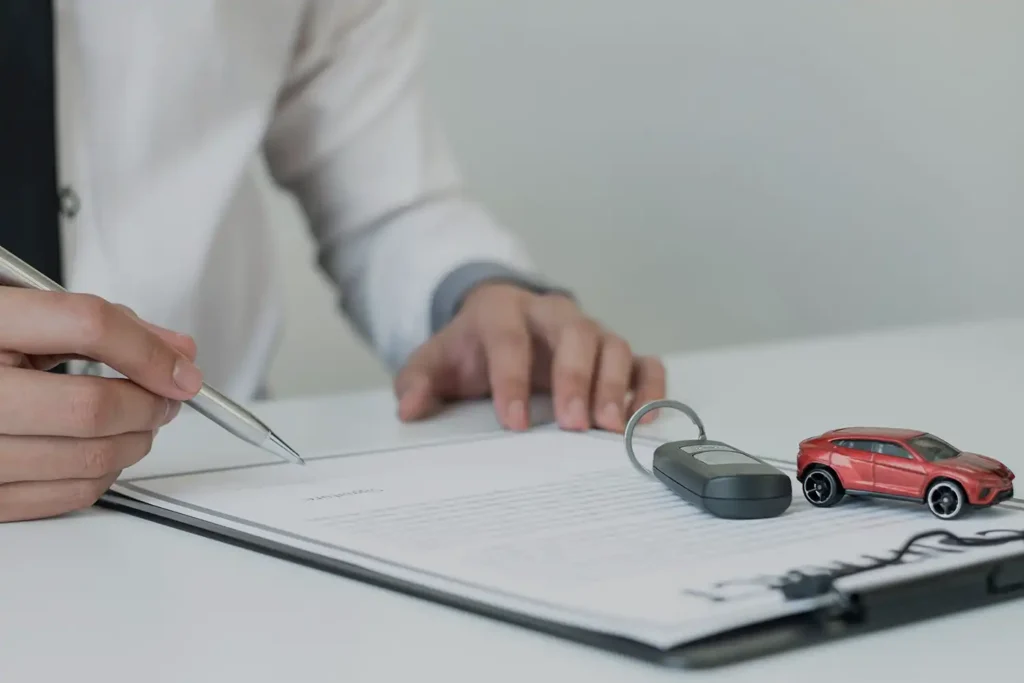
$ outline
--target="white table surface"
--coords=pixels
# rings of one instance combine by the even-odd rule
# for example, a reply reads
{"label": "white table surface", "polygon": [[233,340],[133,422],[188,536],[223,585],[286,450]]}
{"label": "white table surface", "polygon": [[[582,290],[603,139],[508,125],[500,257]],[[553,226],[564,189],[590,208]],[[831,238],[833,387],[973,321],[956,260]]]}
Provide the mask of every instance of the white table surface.
{"label": "white table surface", "polygon": [[[684,679],[747,682],[770,680],[858,683],[868,680],[974,680],[979,674],[1020,672],[1024,601],[713,671],[693,672],[667,670],[351,581],[111,511],[96,509],[59,519],[0,526],[0,681],[286,682],[315,681],[413,681],[428,673],[446,681],[647,681]],[[798,439],[836,426],[860,424],[911,426],[933,431],[964,448],[990,453],[1024,472],[1020,423],[1024,401],[1024,320],[832,338],[669,357],[670,395],[693,404],[705,420],[709,435],[767,455],[793,456]],[[410,426],[396,422],[389,392],[270,402],[257,410],[305,454],[403,444],[463,432],[497,429],[487,404],[466,405],[434,421]],[[153,453],[129,474],[223,463],[227,459],[263,459],[190,414],[162,434]],[[654,429],[690,435],[689,423],[670,414]]]}

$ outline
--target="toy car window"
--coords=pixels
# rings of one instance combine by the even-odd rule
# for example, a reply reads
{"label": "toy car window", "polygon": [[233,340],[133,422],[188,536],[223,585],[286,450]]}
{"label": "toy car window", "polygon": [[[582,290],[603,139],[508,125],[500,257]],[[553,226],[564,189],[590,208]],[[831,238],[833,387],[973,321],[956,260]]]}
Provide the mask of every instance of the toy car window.
{"label": "toy car window", "polygon": [[880,441],[875,443],[874,452],[881,454],[910,459],[912,457],[904,448],[897,444],[890,442]]}
{"label": "toy car window", "polygon": [[957,457],[960,451],[949,444],[934,436],[925,434],[910,440],[909,444],[925,459],[933,462]]}

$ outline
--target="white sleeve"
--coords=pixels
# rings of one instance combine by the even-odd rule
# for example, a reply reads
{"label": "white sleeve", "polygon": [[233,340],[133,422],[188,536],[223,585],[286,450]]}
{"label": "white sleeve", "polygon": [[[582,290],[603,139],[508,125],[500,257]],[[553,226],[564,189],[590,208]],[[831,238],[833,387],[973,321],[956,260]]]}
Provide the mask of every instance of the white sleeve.
{"label": "white sleeve", "polygon": [[402,0],[361,0],[342,2],[311,0],[297,44],[295,55],[269,127],[264,149],[272,177],[298,199],[317,241],[319,264],[341,291],[341,308],[392,371],[403,365],[409,354],[452,316],[465,290],[482,279],[503,278],[544,289],[521,242],[464,193],[457,168],[437,126],[426,109],[421,78],[422,25],[415,10]]}

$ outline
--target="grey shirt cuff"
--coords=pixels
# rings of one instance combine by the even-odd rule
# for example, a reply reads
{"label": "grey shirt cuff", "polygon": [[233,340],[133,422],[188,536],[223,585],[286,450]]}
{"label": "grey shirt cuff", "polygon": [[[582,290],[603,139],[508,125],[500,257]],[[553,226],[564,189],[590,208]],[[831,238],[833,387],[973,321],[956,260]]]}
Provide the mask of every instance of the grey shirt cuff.
{"label": "grey shirt cuff", "polygon": [[459,267],[446,276],[435,290],[432,301],[431,316],[431,330],[434,334],[444,327],[454,318],[468,293],[476,286],[485,282],[501,282],[513,284],[538,294],[555,293],[564,295],[572,298],[572,294],[567,290],[549,285],[502,264],[493,262],[472,262]]}

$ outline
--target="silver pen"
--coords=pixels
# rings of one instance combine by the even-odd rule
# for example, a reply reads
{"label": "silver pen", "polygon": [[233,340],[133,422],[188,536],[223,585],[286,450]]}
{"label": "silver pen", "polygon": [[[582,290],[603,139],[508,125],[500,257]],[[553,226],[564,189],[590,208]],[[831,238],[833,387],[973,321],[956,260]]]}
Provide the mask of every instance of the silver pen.
{"label": "silver pen", "polygon": [[[195,410],[237,437],[284,459],[299,464],[305,464],[301,456],[252,413],[208,385],[204,383],[198,393],[186,403]],[[59,292],[67,291],[54,281],[2,247],[0,247],[0,284],[9,286]]]}

